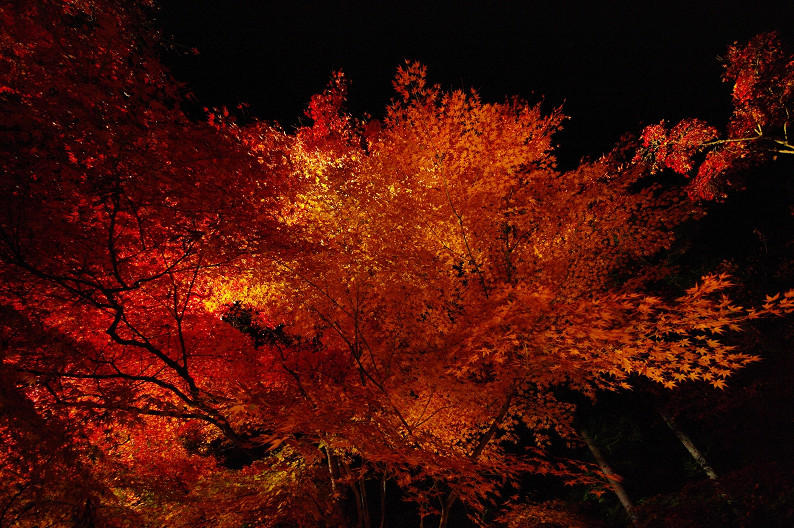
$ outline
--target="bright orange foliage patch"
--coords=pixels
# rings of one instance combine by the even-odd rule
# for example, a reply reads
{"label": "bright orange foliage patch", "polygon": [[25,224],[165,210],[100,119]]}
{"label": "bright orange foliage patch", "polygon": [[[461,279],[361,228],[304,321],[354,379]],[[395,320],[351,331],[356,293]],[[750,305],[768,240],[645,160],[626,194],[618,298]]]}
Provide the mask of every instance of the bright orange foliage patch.
{"label": "bright orange foliage patch", "polygon": [[[0,169],[6,176],[0,183],[0,434],[5,448],[0,455],[0,525],[27,526],[81,519],[105,526],[271,526],[278,522],[342,524],[353,503],[363,524],[368,517],[367,481],[396,487],[425,514],[446,514],[458,499],[476,512],[500,493],[502,484],[530,471],[575,482],[594,480],[589,464],[549,457],[545,449],[555,438],[573,439],[573,404],[562,395],[628,389],[639,375],[670,387],[696,379],[722,389],[731,373],[757,359],[724,345],[720,336],[753,318],[792,311],[794,294],[771,297],[754,311],[735,306],[725,295],[729,277],[710,276],[675,300],[648,295],[648,285],[668,272],[649,261],[673,242],[672,228],[698,213],[679,191],[654,184],[645,169],[619,150],[565,173],[556,168],[552,145],[564,115],[515,99],[496,104],[482,102],[476,93],[446,92],[427,82],[424,66],[409,63],[397,71],[396,96],[382,121],[355,119],[344,112],[346,85],[341,73],[309,105],[313,126],[289,133],[263,122],[241,127],[222,109],[200,124],[189,121],[179,109],[180,90],[155,59],[143,16],[124,2],[20,2],[18,11],[0,10],[6,32],[0,38]],[[674,129],[679,142],[667,157],[686,169],[691,149],[714,136],[697,122]],[[534,434],[535,444],[519,454],[512,447],[523,427]]]}

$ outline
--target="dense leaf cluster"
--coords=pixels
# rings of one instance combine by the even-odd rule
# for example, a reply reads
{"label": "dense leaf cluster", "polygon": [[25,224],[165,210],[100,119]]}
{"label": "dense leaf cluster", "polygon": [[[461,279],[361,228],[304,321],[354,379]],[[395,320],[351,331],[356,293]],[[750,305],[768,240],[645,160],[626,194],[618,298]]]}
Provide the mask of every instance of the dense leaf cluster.
{"label": "dense leaf cluster", "polygon": [[[703,148],[752,143],[717,139],[716,131],[697,121],[646,129],[636,158],[630,144],[569,171],[558,171],[552,145],[565,116],[518,99],[484,103],[475,92],[447,92],[428,82],[424,66],[410,62],[397,70],[394,98],[381,121],[346,114],[346,82],[341,72],[308,105],[311,124],[289,133],[270,123],[238,124],[226,110],[208,111],[205,122],[191,121],[181,111],[182,90],[156,59],[157,35],[147,23],[146,3],[28,0],[0,9],[4,32],[0,37],[0,274],[0,526],[382,526],[407,501],[417,521],[447,526],[462,511],[475,523],[585,522],[560,510],[559,504],[513,506],[506,496],[526,477],[555,476],[567,483],[604,484],[603,470],[564,451],[579,441],[575,414],[583,401],[646,383],[669,389],[690,380],[721,388],[736,371],[759,358],[723,339],[749,321],[793,311],[794,291],[769,297],[758,308],[742,308],[726,296],[730,277],[713,273],[676,295],[651,293],[675,271],[661,256],[674,245],[676,228],[702,214],[681,189],[653,182],[654,167],[689,172]],[[761,105],[769,124],[787,129],[768,93],[787,105],[791,90],[774,91],[791,73],[773,53],[749,82],[741,61],[768,48],[755,45],[731,54],[741,109]]]}

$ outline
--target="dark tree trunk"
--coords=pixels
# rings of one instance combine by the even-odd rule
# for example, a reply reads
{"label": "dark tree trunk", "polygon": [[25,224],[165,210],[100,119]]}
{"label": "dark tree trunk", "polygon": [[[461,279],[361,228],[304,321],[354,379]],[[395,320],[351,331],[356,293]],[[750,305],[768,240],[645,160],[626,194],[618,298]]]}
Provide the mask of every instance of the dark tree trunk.
{"label": "dark tree trunk", "polygon": [[631,521],[632,525],[636,525],[637,519],[633,504],[625,489],[620,481],[619,476],[611,469],[602,453],[595,444],[591,436],[586,430],[582,429],[579,433],[583,439],[608,480],[613,490],[617,496],[626,513]]}

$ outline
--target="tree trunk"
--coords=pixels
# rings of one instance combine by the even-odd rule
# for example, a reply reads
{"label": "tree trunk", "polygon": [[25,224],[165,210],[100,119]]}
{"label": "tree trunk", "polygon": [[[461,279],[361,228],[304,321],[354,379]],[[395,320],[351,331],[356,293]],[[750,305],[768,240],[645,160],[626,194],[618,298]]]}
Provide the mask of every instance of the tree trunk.
{"label": "tree trunk", "polygon": [[586,430],[582,429],[579,433],[587,445],[593,456],[608,480],[612,488],[631,521],[632,525],[636,525],[637,519],[633,504],[625,489],[622,485],[617,474],[611,468],[607,463],[605,458],[593,441],[591,436]]}
{"label": "tree trunk", "polygon": [[336,482],[332,457],[332,455],[329,447],[325,446],[325,450],[327,457],[327,462],[332,491],[334,494],[336,491]]}
{"label": "tree trunk", "polygon": [[368,517],[365,513],[364,509],[365,505],[362,498],[360,483],[362,479],[353,477],[353,474],[347,462],[340,460],[341,465],[344,469],[345,473],[345,477],[352,492],[356,507],[357,519],[357,528],[370,528],[368,521]]}
{"label": "tree trunk", "polygon": [[449,518],[449,514],[457,498],[457,496],[454,492],[450,492],[446,499],[442,501],[442,505],[441,514],[439,522],[439,528],[446,528],[448,524]]}
{"label": "tree trunk", "polygon": [[385,528],[386,524],[386,492],[387,476],[385,470],[381,478],[380,495],[380,528]]}
{"label": "tree trunk", "polygon": [[371,521],[369,507],[369,503],[366,488],[366,481],[365,477],[362,473],[358,478],[358,486],[360,490],[359,496],[361,501],[361,506],[363,514],[364,528],[371,528]]}
{"label": "tree trunk", "polygon": [[736,506],[734,502],[724,489],[719,481],[718,474],[708,462],[703,454],[697,447],[688,435],[680,428],[675,420],[663,406],[657,404],[657,411],[666,424],[681,442],[699,466],[713,482],[716,489],[719,494],[726,502],[738,519],[742,519],[743,515]]}
{"label": "tree trunk", "polygon": [[[513,397],[515,396],[515,386],[509,392],[503,404],[497,414],[492,421],[491,425],[480,439],[477,445],[469,456],[472,461],[477,460],[484,450],[487,445],[494,437],[502,421],[507,414],[511,406]],[[441,517],[439,523],[439,528],[446,528],[448,523],[450,511],[458,498],[456,493],[452,491],[442,503]]]}
{"label": "tree trunk", "polygon": [[356,505],[357,519],[357,528],[365,528],[364,523],[364,518],[363,513],[360,493],[356,482],[351,482],[349,485],[353,493],[354,499]]}
{"label": "tree trunk", "polygon": [[681,442],[699,466],[712,481],[718,481],[718,476],[714,469],[710,466],[705,457],[686,433],[680,429],[671,415],[661,406],[657,406],[657,410],[662,419]]}

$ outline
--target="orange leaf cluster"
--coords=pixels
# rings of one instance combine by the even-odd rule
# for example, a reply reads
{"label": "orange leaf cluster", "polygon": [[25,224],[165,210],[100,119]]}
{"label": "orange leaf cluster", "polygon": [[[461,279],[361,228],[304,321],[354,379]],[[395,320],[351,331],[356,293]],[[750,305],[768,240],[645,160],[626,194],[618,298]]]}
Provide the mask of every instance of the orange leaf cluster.
{"label": "orange leaf cluster", "polygon": [[[473,92],[446,92],[427,81],[425,67],[409,63],[396,72],[396,94],[382,122],[345,114],[346,85],[341,73],[309,105],[312,126],[289,133],[261,122],[240,126],[226,110],[209,112],[205,123],[190,122],[179,109],[180,89],[157,62],[141,11],[122,2],[28,1],[0,12],[7,33],[0,35],[0,170],[7,175],[0,183],[0,435],[6,448],[0,455],[0,525],[57,524],[68,518],[109,526],[220,526],[343,523],[352,503],[366,525],[368,480],[395,487],[423,513],[445,516],[458,499],[477,512],[523,472],[558,476],[573,483],[593,480],[590,465],[548,457],[544,450],[555,438],[572,439],[575,406],[562,395],[628,388],[636,375],[670,386],[697,379],[722,389],[729,375],[756,359],[722,343],[720,335],[751,319],[793,311],[794,293],[770,298],[757,310],[742,309],[722,295],[729,279],[713,275],[675,301],[648,296],[645,288],[667,270],[647,262],[673,242],[672,229],[697,213],[678,190],[657,185],[619,150],[567,172],[557,169],[552,146],[564,115],[518,99],[486,104]],[[673,134],[683,145],[665,158],[686,169],[689,154],[713,133],[694,121]],[[519,454],[513,447],[523,429],[531,430],[536,445]],[[669,142],[670,136],[655,129],[646,144]]]}

